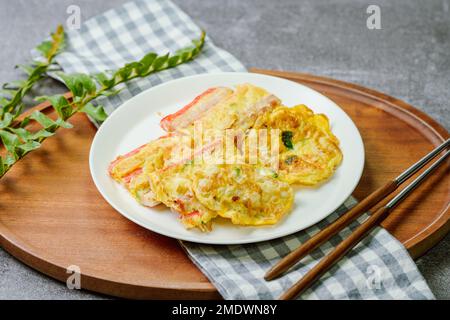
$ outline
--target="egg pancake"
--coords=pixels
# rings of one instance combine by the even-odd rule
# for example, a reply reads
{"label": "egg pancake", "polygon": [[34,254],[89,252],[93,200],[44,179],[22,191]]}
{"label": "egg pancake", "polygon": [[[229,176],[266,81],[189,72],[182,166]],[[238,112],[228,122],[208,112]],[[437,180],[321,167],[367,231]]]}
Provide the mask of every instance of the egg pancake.
{"label": "egg pancake", "polygon": [[256,121],[255,128],[276,128],[280,130],[280,136],[279,173],[280,179],[291,184],[298,184],[312,186],[317,184],[329,178],[334,172],[336,168],[342,161],[342,153],[339,148],[339,140],[332,134],[328,119],[324,114],[314,114],[314,112],[304,105],[298,105],[291,108],[283,106],[278,107],[272,111],[260,116]]}
{"label": "egg pancake", "polygon": [[234,93],[231,89],[224,87],[215,87],[207,90],[198,96],[190,103],[178,111],[163,118],[160,122],[161,128],[168,132],[172,132],[186,127],[192,124],[201,117],[208,110],[220,102],[229,98]]}
{"label": "egg pancake", "polygon": [[150,189],[147,176],[144,175],[143,168],[145,163],[147,172],[159,170],[179,160],[179,155],[184,153],[179,149],[192,149],[191,140],[183,138],[182,140],[178,135],[171,134],[150,142],[124,155],[118,156],[110,165],[108,169],[110,176],[120,183],[124,185],[134,198],[140,203],[147,206],[153,206],[159,204],[154,199]]}
{"label": "egg pancake", "polygon": [[210,231],[212,218],[219,216],[229,219],[234,224],[253,226],[273,224],[280,220],[290,209],[294,200],[292,188],[286,183],[275,178],[273,172],[268,169],[245,165],[210,165],[204,164],[198,165],[187,163],[149,174],[151,188],[157,199],[173,210],[179,213],[182,223],[188,228],[196,227],[204,231]]}
{"label": "egg pancake", "polygon": [[162,119],[160,124],[163,129],[168,130],[175,130],[190,134],[194,133],[194,122],[204,130],[215,130],[236,129],[245,130],[252,127],[257,117],[261,114],[271,109],[280,104],[280,99],[261,88],[250,84],[243,84],[237,86],[235,91],[231,94],[223,88],[215,88],[208,90],[198,97],[186,107],[177,112]]}
{"label": "egg pancake", "polygon": [[[200,146],[196,147],[192,136],[173,133],[150,142],[124,155],[117,157],[109,166],[109,172],[110,176],[123,185],[140,204],[152,207],[160,203],[155,198],[153,193],[150,188],[148,177],[149,173],[172,167],[189,162],[193,162],[200,163],[205,160],[213,161],[216,163],[220,161],[221,155],[214,150],[222,145],[222,137],[218,136],[215,140],[211,140]],[[216,161],[213,157],[217,157]]]}
{"label": "egg pancake", "polygon": [[161,202],[174,211],[178,213],[181,221],[186,228],[198,228],[203,231],[211,231],[211,220],[217,216],[217,212],[211,210],[199,202],[193,191],[192,172],[194,165],[188,163],[169,167],[158,172],[147,172],[151,189],[154,194],[156,199]]}
{"label": "egg pancake", "polygon": [[[282,105],[278,98],[265,90],[250,84],[240,84],[233,90],[223,87],[208,89],[179,111],[162,119],[159,125],[170,133],[113,160],[108,170],[111,177],[125,186],[132,196],[142,205],[153,206],[162,203],[179,214],[180,220],[186,228],[197,228],[203,231],[211,231],[213,220],[219,217],[228,219],[235,225],[256,226],[275,224],[292,208],[294,195],[291,184],[314,186],[330,178],[343,159],[338,140],[331,130],[328,118],[322,114],[316,114],[303,104],[290,108]],[[275,163],[279,165],[275,169],[271,160],[267,162],[266,155],[270,157],[275,146]],[[256,153],[259,157],[256,162],[249,161]],[[229,162],[229,153],[236,156],[231,158],[236,162]],[[202,130],[201,135],[197,136],[198,128]],[[256,149],[249,150],[252,144]],[[201,145],[197,145],[200,136]],[[260,144],[264,140],[269,144]]]}
{"label": "egg pancake", "polygon": [[193,191],[200,202],[208,208],[215,211],[222,217],[230,219],[233,224],[252,226],[266,225],[275,224],[291,209],[294,197],[292,188],[288,184],[277,179],[275,173],[269,169],[256,167],[251,165],[226,165],[218,166],[206,165],[193,171]]}

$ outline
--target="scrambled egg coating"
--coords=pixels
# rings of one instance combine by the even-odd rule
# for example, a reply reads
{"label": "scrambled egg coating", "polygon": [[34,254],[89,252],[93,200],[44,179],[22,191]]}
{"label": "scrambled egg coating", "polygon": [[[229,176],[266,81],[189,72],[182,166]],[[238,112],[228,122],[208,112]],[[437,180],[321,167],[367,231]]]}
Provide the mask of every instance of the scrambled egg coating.
{"label": "scrambled egg coating", "polygon": [[314,112],[304,105],[298,105],[291,108],[281,106],[260,116],[256,121],[255,128],[275,128],[280,130],[279,173],[280,179],[291,184],[298,184],[312,186],[317,184],[331,177],[337,167],[341,162],[343,157],[340,149],[338,140],[331,131],[328,119],[324,114],[314,114]]}
{"label": "scrambled egg coating", "polygon": [[205,164],[197,165],[188,163],[171,167],[158,172],[154,172],[149,174],[151,188],[157,199],[173,210],[179,213],[182,223],[188,228],[196,227],[204,231],[210,231],[212,219],[218,216],[229,219],[233,224],[255,226],[273,224],[279,221],[290,209],[293,203],[294,197],[292,188],[288,184],[277,179],[271,170],[248,165],[211,165]]}
{"label": "scrambled egg coating", "polygon": [[109,173],[115,180],[124,185],[134,198],[140,203],[147,206],[154,206],[159,203],[154,197],[150,189],[148,178],[143,169],[145,164],[147,174],[164,168],[172,163],[180,160],[180,154],[189,154],[192,147],[192,139],[185,137],[181,138],[177,135],[171,134],[150,142],[124,155],[118,157],[109,165]]}
{"label": "scrambled egg coating", "polygon": [[152,192],[154,193],[156,199],[179,214],[180,220],[187,229],[196,227],[203,231],[210,231],[211,227],[212,219],[217,216],[217,212],[209,209],[200,202],[195,195],[193,188],[192,177],[193,165],[188,163],[171,166],[158,172],[148,172],[148,176]]}
{"label": "scrambled egg coating", "polygon": [[[218,130],[233,129],[246,130],[252,127],[255,121],[259,115],[274,108],[280,104],[280,100],[275,96],[264,89],[250,84],[236,85],[236,89],[232,95],[225,98],[212,106],[201,114],[195,117],[196,125],[200,126],[204,130]],[[181,128],[181,132],[193,133],[194,127],[194,121],[188,126]],[[182,115],[177,118],[182,118]]]}
{"label": "scrambled egg coating", "polygon": [[[290,108],[283,106],[278,98],[261,88],[249,84],[237,85],[236,91],[221,87],[208,90],[183,109],[172,115],[165,117],[161,123],[162,127],[170,133],[115,159],[108,169],[110,176],[125,186],[132,196],[142,205],[153,206],[162,203],[179,214],[180,220],[186,228],[196,228],[210,232],[214,218],[222,217],[237,225],[256,226],[275,224],[290,210],[295,199],[291,184],[314,186],[330,178],[343,159],[338,140],[331,130],[328,118],[322,114],[316,114],[303,104]],[[267,129],[269,146],[257,145],[258,154],[263,154],[276,143],[278,148],[277,169],[260,159],[256,163],[249,162],[250,154],[243,143],[252,139],[250,129]],[[220,147],[229,142],[246,163],[222,164],[225,155]],[[201,148],[197,148],[193,120],[200,122],[205,136],[210,137]],[[236,137],[224,134],[226,129],[234,129],[237,133]]]}
{"label": "scrambled egg coating", "polygon": [[277,179],[275,173],[269,169],[256,167],[249,165],[231,165],[215,166],[208,165],[193,171],[193,189],[196,196],[202,204],[212,210],[216,211],[221,217],[230,219],[233,224],[253,226],[276,224],[291,208],[293,203],[294,197],[292,188],[288,184]]}

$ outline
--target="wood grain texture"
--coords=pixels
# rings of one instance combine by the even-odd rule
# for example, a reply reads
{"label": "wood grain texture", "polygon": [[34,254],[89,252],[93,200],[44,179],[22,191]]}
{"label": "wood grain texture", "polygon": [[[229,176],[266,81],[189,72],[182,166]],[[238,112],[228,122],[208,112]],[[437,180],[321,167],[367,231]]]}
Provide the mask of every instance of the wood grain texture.
{"label": "wood grain texture", "polygon": [[[253,71],[281,77],[304,84],[326,95],[344,109],[356,124],[362,136],[365,145],[366,161],[362,178],[353,195],[358,199],[363,199],[376,189],[395,177],[412,164],[444,141],[449,138],[449,133],[433,119],[427,115],[402,101],[367,88],[337,80],[305,74],[254,69]],[[401,205],[392,212],[382,225],[404,244],[414,258],[418,258],[447,234],[450,230],[450,183],[448,176],[450,161],[440,168],[428,179]],[[413,178],[425,170],[427,166],[411,178]]]}
{"label": "wood grain texture", "polygon": [[[116,296],[132,298],[179,298],[196,299],[219,298],[217,291],[207,279],[192,263],[175,240],[156,234],[134,224],[115,212],[98,193],[90,177],[88,165],[89,148],[96,129],[81,113],[71,119],[75,129],[62,129],[53,137],[44,142],[43,147],[19,162],[0,182],[0,243],[3,248],[28,265],[64,282],[67,277],[66,268],[72,264],[81,267],[83,288]],[[394,177],[449,136],[445,129],[433,120],[405,103],[371,90],[335,80],[300,74],[263,71],[259,72],[281,76],[304,84],[327,95],[345,110],[357,125],[363,137],[366,150],[366,162],[363,176],[354,194],[356,198],[361,199]],[[425,252],[449,231],[449,204],[450,184],[448,178],[448,161],[400,206],[395,210],[383,224],[393,235],[403,242],[415,258]]]}

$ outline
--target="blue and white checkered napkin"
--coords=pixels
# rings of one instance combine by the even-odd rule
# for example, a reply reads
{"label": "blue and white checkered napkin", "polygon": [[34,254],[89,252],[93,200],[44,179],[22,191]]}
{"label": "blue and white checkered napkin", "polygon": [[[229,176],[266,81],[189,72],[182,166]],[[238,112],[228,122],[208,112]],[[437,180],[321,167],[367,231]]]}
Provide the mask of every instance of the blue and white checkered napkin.
{"label": "blue and white checkered napkin", "polygon": [[[71,30],[67,31],[68,43],[67,50],[57,57],[57,62],[66,73],[79,72],[94,73],[106,70],[113,70],[132,60],[137,60],[150,51],[161,53],[172,52],[190,44],[191,39],[198,38],[200,30],[188,16],[168,0],[138,0],[106,12],[87,21],[82,26],[80,30]],[[225,299],[271,299],[277,297],[297,280],[356,226],[361,220],[332,239],[297,265],[293,271],[276,281],[267,282],[263,281],[263,274],[282,257],[329,223],[355,203],[353,199],[348,199],[345,204],[327,219],[307,230],[280,239],[254,244],[234,246],[216,246],[182,242],[191,259],[205,274],[216,287]],[[404,247],[385,230],[378,227],[317,283],[299,298],[306,299],[434,299],[433,295]],[[173,79],[199,73],[225,71],[245,71],[244,66],[231,55],[216,47],[208,37],[203,52],[193,61],[142,79],[133,80],[118,96],[107,98],[101,101],[109,114],[132,96],[148,88]]]}
{"label": "blue and white checkered napkin", "polygon": [[[159,0],[140,0],[130,2],[90,19],[81,25],[80,30],[67,30],[68,45],[65,51],[55,59],[66,73],[72,73],[79,72],[92,74],[108,70],[116,70],[128,62],[138,60],[148,53],[153,52],[164,54],[168,52],[172,53],[187,46],[192,46],[192,40],[200,37],[201,31],[185,13],[169,1]],[[178,78],[201,73],[232,71],[245,71],[244,66],[229,53],[217,47],[207,38],[201,54],[192,61],[171,69],[163,71],[142,79],[136,79],[128,83],[126,88],[117,95],[97,101],[105,107],[105,111],[109,114],[124,102],[144,90],[159,84]]]}

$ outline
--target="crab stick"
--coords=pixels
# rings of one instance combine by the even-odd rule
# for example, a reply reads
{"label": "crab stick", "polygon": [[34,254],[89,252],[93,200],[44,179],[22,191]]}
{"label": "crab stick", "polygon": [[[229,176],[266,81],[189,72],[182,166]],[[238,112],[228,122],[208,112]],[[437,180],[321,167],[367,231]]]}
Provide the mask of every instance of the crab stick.
{"label": "crab stick", "polygon": [[215,87],[207,90],[198,96],[190,103],[178,111],[165,117],[160,121],[160,125],[165,131],[170,132],[187,127],[195,121],[202,117],[205,112],[219,103],[230,97],[234,93],[231,89],[224,87]]}

